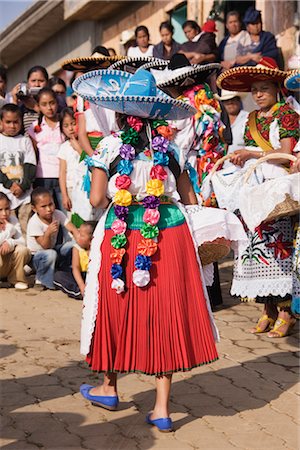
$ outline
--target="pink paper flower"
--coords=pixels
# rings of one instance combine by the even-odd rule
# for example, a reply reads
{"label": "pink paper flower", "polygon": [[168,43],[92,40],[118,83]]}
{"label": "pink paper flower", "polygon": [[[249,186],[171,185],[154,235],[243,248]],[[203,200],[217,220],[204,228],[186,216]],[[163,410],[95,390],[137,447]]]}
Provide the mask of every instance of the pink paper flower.
{"label": "pink paper flower", "polygon": [[116,178],[115,184],[118,189],[128,189],[131,184],[131,180],[129,176],[127,175],[121,175]]}
{"label": "pink paper flower", "polygon": [[158,179],[162,181],[166,180],[167,176],[167,173],[161,165],[156,165],[151,168],[150,175],[151,179]]}
{"label": "pink paper flower", "polygon": [[116,219],[112,224],[111,228],[115,234],[121,234],[125,233],[127,226],[126,222],[123,221],[119,219]]}
{"label": "pink paper flower", "polygon": [[131,128],[132,128],[139,133],[143,126],[143,122],[138,118],[133,116],[129,116],[127,119],[127,122]]}
{"label": "pink paper flower", "polygon": [[160,218],[160,214],[158,210],[154,209],[146,209],[143,216],[143,220],[144,222],[152,225],[156,225],[158,222]]}

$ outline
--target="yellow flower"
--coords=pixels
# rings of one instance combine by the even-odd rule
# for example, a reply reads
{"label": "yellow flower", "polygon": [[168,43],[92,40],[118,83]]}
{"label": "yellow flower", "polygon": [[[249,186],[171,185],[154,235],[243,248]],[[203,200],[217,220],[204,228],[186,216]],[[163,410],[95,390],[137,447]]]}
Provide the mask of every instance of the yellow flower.
{"label": "yellow flower", "polygon": [[146,187],[146,191],[149,195],[153,195],[158,197],[164,193],[164,186],[162,181],[158,179],[153,179],[148,181]]}
{"label": "yellow flower", "polygon": [[123,206],[127,207],[127,206],[131,205],[132,200],[132,196],[130,192],[124,189],[120,189],[115,195],[114,198],[114,202],[116,205]]}

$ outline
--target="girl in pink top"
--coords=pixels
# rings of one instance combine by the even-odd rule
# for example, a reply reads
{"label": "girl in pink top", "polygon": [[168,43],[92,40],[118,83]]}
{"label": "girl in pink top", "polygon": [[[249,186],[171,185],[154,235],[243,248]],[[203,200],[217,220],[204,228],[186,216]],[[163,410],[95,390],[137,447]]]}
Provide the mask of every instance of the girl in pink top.
{"label": "girl in pink top", "polygon": [[36,179],[33,187],[42,186],[48,189],[53,196],[56,206],[63,211],[62,201],[62,197],[59,185],[59,160],[57,155],[60,145],[65,139],[60,130],[59,117],[57,112],[58,106],[56,96],[53,90],[49,88],[42,88],[37,95],[37,100],[40,112],[39,119],[33,123],[28,131],[29,135],[32,139],[38,154],[38,161],[36,173]]}

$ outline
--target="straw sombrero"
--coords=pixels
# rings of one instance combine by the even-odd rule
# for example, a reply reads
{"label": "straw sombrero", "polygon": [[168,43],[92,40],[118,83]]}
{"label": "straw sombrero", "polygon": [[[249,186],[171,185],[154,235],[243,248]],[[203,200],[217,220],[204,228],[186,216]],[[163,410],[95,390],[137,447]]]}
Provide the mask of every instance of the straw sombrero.
{"label": "straw sombrero", "polygon": [[[124,57],[123,59],[116,62],[111,65],[110,68],[112,70],[123,70],[131,72],[131,68],[136,70],[140,68],[140,67],[144,67],[145,64],[149,64],[152,68],[152,64],[158,66],[156,67],[161,67],[164,60],[159,59],[151,56],[140,56],[138,57]],[[167,60],[166,65],[168,62]]]}
{"label": "straw sombrero", "polygon": [[282,84],[286,77],[286,72],[279,70],[276,63],[272,58],[265,57],[255,66],[244,66],[232,68],[222,73],[217,79],[217,86],[221,89],[225,89],[230,91],[247,92],[251,92],[251,86],[254,82],[261,81],[270,81]]}
{"label": "straw sombrero", "polygon": [[171,120],[178,120],[192,116],[197,112],[194,108],[187,104],[172,98],[156,87],[155,79],[150,72],[140,69],[133,75],[123,71],[117,70],[97,70],[86,73],[76,79],[73,84],[73,88],[76,93],[85,99],[102,107],[110,109],[123,114],[136,116],[143,118],[153,118]]}
{"label": "straw sombrero", "polygon": [[300,89],[300,70],[293,70],[293,71],[289,73],[289,74],[285,80],[285,87],[290,91],[299,91]]}
{"label": "straw sombrero", "polygon": [[[199,83],[205,81],[214,72],[221,69],[221,65],[217,63],[214,63],[202,65],[191,65],[185,55],[181,54],[175,54],[169,62],[167,68],[165,64],[163,70],[153,72],[158,67],[153,66],[152,73],[154,74],[158,87],[162,89],[173,86],[187,86],[195,83]],[[148,66],[146,64],[143,68]]]}
{"label": "straw sombrero", "polygon": [[118,56],[108,56],[95,52],[92,56],[86,57],[73,58],[65,61],[62,64],[62,69],[70,71],[87,71],[97,69],[104,69],[110,67],[114,63],[124,58],[124,56],[116,55]]}
{"label": "straw sombrero", "polygon": [[214,96],[217,100],[222,101],[230,100],[236,97],[244,98],[247,94],[235,91],[230,91],[223,89],[222,89],[220,95],[216,94],[214,94]]}

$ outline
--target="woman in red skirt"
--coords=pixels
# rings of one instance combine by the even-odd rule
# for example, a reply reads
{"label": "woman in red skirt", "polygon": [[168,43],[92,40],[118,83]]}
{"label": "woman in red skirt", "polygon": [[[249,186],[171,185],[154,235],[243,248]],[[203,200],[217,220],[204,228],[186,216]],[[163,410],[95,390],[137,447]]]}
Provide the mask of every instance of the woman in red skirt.
{"label": "woman in red skirt", "polygon": [[75,81],[74,88],[78,95],[101,106],[115,110],[118,114],[120,131],[101,141],[89,163],[92,168],[92,181],[90,199],[94,207],[107,208],[95,231],[90,256],[90,262],[84,299],[81,341],[81,350],[92,370],[104,373],[104,383],[99,386],[82,385],[80,390],[83,396],[94,404],[112,410],[118,407],[117,384],[117,374],[135,372],[156,376],[157,390],[155,404],[152,412],[147,417],[147,422],[162,431],[172,431],[172,421],[169,415],[169,401],[172,373],[178,371],[188,371],[195,367],[212,362],[218,358],[215,343],[217,334],[211,313],[206,290],[202,280],[201,266],[189,224],[189,216],[198,210],[197,201],[184,168],[180,166],[179,149],[172,143],[173,133],[166,120],[186,118],[196,113],[192,107],[170,97],[157,89],[152,74],[140,69],[133,75],[119,71],[107,70],[86,73]]}

